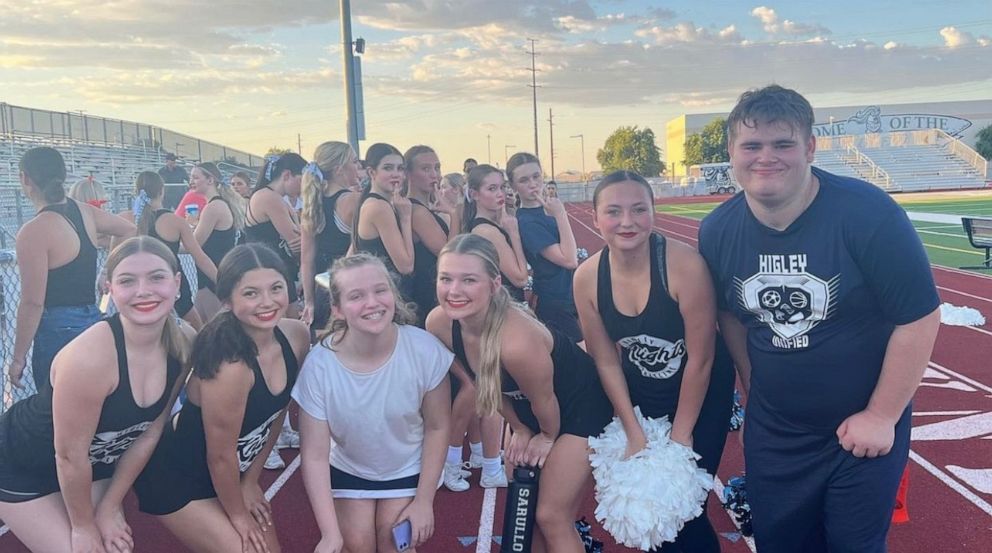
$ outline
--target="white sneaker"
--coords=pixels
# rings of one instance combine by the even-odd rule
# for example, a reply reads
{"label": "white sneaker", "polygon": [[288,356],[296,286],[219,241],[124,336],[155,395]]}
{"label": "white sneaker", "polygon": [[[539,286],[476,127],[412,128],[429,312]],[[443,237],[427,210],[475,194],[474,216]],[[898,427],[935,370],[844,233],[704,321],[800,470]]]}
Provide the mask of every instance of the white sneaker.
{"label": "white sneaker", "polygon": [[265,462],[263,468],[272,470],[285,468],[286,464],[279,454],[278,449],[273,448]]}
{"label": "white sneaker", "polygon": [[478,469],[482,467],[483,458],[483,454],[479,454],[471,453],[469,460],[466,464],[466,468],[470,469]]}
{"label": "white sneaker", "polygon": [[508,481],[505,472],[501,469],[499,472],[493,475],[488,475],[483,472],[480,478],[480,485],[484,488],[506,488],[508,485]]}
{"label": "white sneaker", "polygon": [[282,429],[278,437],[275,449],[291,448],[292,449],[299,449],[300,445],[300,436],[298,431],[289,429]]}
{"label": "white sneaker", "polygon": [[443,482],[445,487],[454,492],[460,492],[468,490],[470,485],[464,478],[461,473],[461,464],[451,464],[445,463],[443,474]]}
{"label": "white sneaker", "polygon": [[467,461],[460,464],[459,469],[459,474],[463,479],[467,479],[471,475],[469,463]]}

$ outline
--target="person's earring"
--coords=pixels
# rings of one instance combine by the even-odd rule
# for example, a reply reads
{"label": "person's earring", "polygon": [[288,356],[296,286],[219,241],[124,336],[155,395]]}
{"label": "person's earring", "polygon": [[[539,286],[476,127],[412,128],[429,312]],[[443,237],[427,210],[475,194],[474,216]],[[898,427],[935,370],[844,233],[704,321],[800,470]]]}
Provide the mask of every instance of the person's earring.
{"label": "person's earring", "polygon": [[177,300],[179,300],[181,297],[181,292],[177,292],[177,294],[175,298]]}

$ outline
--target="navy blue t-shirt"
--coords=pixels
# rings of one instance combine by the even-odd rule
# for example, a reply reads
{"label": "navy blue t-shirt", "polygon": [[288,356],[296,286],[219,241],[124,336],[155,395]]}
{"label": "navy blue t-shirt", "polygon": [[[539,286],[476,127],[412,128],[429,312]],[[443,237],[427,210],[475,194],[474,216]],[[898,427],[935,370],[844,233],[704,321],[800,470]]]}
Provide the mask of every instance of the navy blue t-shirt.
{"label": "navy blue t-shirt", "polygon": [[533,288],[538,298],[571,304],[573,300],[572,284],[574,271],[560,266],[546,259],[541,253],[547,247],[561,242],[560,236],[555,219],[546,214],[542,206],[532,208],[518,208],[516,214],[520,236],[526,259],[533,271]]}
{"label": "navy blue t-shirt", "polygon": [[889,338],[895,326],[913,322],[932,312],[939,303],[927,255],[905,212],[883,190],[863,181],[834,175],[813,167],[821,187],[810,206],[783,232],[762,225],[754,216],[741,193],[727,201],[705,218],[700,229],[699,247],[713,276],[719,309],[732,312],[747,328],[747,348],[752,367],[749,407],[761,414],[763,422],[795,424],[814,432],[832,433],[845,418],[865,408],[877,383]]}

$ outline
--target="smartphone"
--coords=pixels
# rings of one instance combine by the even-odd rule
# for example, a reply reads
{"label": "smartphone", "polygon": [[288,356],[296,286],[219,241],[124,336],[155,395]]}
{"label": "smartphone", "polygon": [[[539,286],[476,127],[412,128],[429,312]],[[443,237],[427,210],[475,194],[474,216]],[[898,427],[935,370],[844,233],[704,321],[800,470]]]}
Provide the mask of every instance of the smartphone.
{"label": "smartphone", "polygon": [[401,552],[409,550],[412,546],[412,526],[410,521],[408,518],[392,528],[393,540],[397,550]]}

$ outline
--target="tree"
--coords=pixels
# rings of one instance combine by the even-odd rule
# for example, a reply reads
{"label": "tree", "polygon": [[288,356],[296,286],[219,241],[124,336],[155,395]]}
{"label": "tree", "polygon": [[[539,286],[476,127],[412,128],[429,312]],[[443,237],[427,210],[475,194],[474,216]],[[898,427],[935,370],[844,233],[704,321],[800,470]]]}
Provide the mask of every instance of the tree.
{"label": "tree", "polygon": [[992,160],[992,125],[989,125],[980,131],[977,135],[977,139],[975,148],[978,153],[987,160]]}
{"label": "tree", "polygon": [[704,163],[716,163],[729,161],[727,145],[726,120],[718,117],[703,127],[700,132],[690,135],[685,142],[685,158],[683,162],[686,167]]}
{"label": "tree", "polygon": [[655,142],[655,135],[649,127],[639,131],[637,125],[632,127],[620,127],[608,137],[602,149],[597,150],[597,159],[604,173],[609,173],[619,170],[633,171],[645,177],[654,177],[660,175],[665,169],[660,157],[660,151]]}
{"label": "tree", "polygon": [[275,146],[271,146],[265,154],[265,157],[274,156],[280,156],[289,153],[293,153],[293,150],[286,148],[280,148]]}

